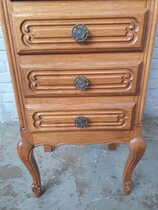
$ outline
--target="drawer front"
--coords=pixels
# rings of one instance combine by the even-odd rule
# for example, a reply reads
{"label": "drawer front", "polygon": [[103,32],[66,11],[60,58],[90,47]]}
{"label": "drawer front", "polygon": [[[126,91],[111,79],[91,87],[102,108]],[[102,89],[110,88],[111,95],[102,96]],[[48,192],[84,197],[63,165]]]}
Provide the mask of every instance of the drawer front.
{"label": "drawer front", "polygon": [[89,104],[69,105],[62,105],[58,104],[50,105],[34,105],[27,107],[29,128],[32,132],[51,131],[49,132],[60,131],[86,131],[91,130],[95,131],[100,130],[104,131],[107,130],[131,130],[133,125],[132,124],[134,116],[133,110],[134,112],[135,103],[115,104],[102,104],[93,103]]}
{"label": "drawer front", "polygon": [[43,63],[43,65],[38,64],[33,66],[21,66],[21,71],[25,94],[26,97],[54,97],[66,96],[64,97],[73,96],[92,96],[115,95],[137,95],[140,82],[140,75],[142,68],[142,63],[139,61],[112,61],[114,62],[107,61],[103,61],[98,64],[95,60],[92,64],[92,62],[78,63],[80,62],[54,63]]}
{"label": "drawer front", "polygon": [[[86,14],[87,10],[78,12],[80,14],[75,15],[75,10],[71,12],[71,16],[63,15],[67,12],[63,10],[63,12],[61,15],[43,12],[24,13],[16,12],[12,14],[13,25],[15,41],[17,48],[18,54],[27,54],[46,53],[50,52],[55,53],[69,52],[67,53],[88,52],[98,52],[121,51],[142,51],[143,49],[146,32],[147,12],[143,10],[135,11],[108,11],[98,10],[98,14],[91,12],[91,14]],[[87,29],[81,27],[73,29],[76,24],[80,25],[84,24]],[[77,42],[76,39],[79,41],[82,37],[86,38],[81,42]],[[75,34],[76,40],[72,35],[72,31]],[[53,10],[53,0],[51,6]],[[70,2],[66,5],[69,6]]]}

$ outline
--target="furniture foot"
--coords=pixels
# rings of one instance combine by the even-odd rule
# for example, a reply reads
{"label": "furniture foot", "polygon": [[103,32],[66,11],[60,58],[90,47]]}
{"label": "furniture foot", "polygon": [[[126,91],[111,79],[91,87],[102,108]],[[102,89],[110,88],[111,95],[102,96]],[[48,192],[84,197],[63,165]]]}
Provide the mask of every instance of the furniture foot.
{"label": "furniture foot", "polygon": [[51,145],[46,144],[45,146],[44,144],[44,152],[52,152],[53,150]]}
{"label": "furniture foot", "polygon": [[35,146],[26,141],[20,140],[17,146],[17,151],[19,156],[21,160],[29,171],[32,177],[33,182],[32,187],[32,191],[36,198],[40,197],[42,193],[41,188],[41,182],[39,170],[36,162],[34,158],[33,150]]}
{"label": "furniture foot", "polygon": [[146,144],[144,139],[140,136],[141,137],[137,137],[131,140],[129,144],[130,150],[128,158],[125,165],[123,176],[123,191],[125,195],[129,195],[130,194],[133,187],[133,183],[131,179],[131,178],[133,171],[138,163],[141,159],[146,149]]}
{"label": "furniture foot", "polygon": [[108,144],[108,149],[111,150],[116,150],[117,148],[117,144],[115,143],[111,143],[113,144]]}

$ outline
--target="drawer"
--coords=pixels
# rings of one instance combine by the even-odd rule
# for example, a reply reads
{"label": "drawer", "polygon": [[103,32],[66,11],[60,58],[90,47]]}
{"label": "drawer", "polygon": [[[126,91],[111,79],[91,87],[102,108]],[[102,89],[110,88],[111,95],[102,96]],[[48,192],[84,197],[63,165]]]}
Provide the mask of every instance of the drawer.
{"label": "drawer", "polygon": [[98,52],[121,51],[142,51],[144,46],[146,31],[146,26],[148,15],[146,8],[139,9],[138,2],[134,2],[137,6],[137,11],[134,7],[133,11],[128,7],[123,10],[123,7],[119,9],[118,0],[115,9],[113,6],[113,1],[111,1],[111,8],[108,4],[109,11],[106,7],[106,1],[98,1],[97,5],[95,1],[90,1],[89,6],[87,1],[76,1],[72,3],[72,1],[57,1],[49,1],[47,5],[43,5],[38,1],[30,2],[24,1],[28,11],[21,11],[21,7],[18,11],[20,3],[16,3],[15,9],[12,14],[12,21],[16,46],[18,54],[52,53],[62,53],[66,52],[70,53],[85,52]]}
{"label": "drawer", "polygon": [[32,104],[26,105],[28,120],[29,127],[32,132],[40,132],[45,131],[54,132],[59,131],[63,132],[72,131],[86,131],[91,130],[95,131],[99,130],[103,131],[108,130],[131,130],[133,126],[134,113],[135,104],[134,102],[126,103],[90,103],[74,104],[72,100],[71,104],[46,104],[40,105],[42,104]]}
{"label": "drawer", "polygon": [[141,61],[111,61],[103,60],[99,62],[97,61],[89,62],[56,62],[30,65],[21,65],[21,73],[23,82],[25,97],[57,97],[66,96],[64,97],[73,96],[92,96],[115,95],[136,95],[138,92],[140,82],[142,67]]}

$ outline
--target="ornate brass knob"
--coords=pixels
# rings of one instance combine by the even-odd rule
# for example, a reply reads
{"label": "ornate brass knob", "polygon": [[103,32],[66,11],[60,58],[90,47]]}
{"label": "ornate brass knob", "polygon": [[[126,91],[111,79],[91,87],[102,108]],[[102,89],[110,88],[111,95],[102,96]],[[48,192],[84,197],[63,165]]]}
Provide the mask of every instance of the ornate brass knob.
{"label": "ornate brass knob", "polygon": [[84,128],[88,125],[88,121],[87,118],[80,116],[76,118],[74,122],[75,126],[79,128]]}
{"label": "ornate brass knob", "polygon": [[74,86],[78,89],[82,91],[87,89],[89,84],[89,83],[88,79],[84,76],[77,76],[74,81]]}
{"label": "ornate brass knob", "polygon": [[87,27],[83,24],[78,24],[74,26],[72,30],[72,36],[76,42],[85,42],[88,38],[88,31]]}

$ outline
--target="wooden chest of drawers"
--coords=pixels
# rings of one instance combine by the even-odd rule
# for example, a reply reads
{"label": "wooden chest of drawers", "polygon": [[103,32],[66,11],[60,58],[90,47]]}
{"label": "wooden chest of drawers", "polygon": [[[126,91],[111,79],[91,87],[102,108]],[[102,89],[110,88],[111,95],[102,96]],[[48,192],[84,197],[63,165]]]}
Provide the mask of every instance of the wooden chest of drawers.
{"label": "wooden chest of drawers", "polygon": [[34,158],[33,151],[35,146],[43,145],[46,151],[51,151],[51,145],[72,144],[84,144],[97,143],[108,144],[110,149],[116,149],[116,145],[120,143],[129,145],[130,151],[124,170],[123,181],[123,190],[125,194],[129,194],[133,186],[131,179],[132,173],[135,167],[143,155],[146,147],[145,142],[141,135],[143,111],[155,32],[157,15],[158,0],[97,0],[78,0],[74,1],[66,0],[52,0],[46,1],[38,0],[34,1],[24,0],[2,0],[1,5],[2,21],[11,73],[16,100],[20,125],[21,139],[18,144],[17,150],[20,158],[31,173],[33,181],[32,190],[36,197],[41,196],[41,183],[39,170]]}

